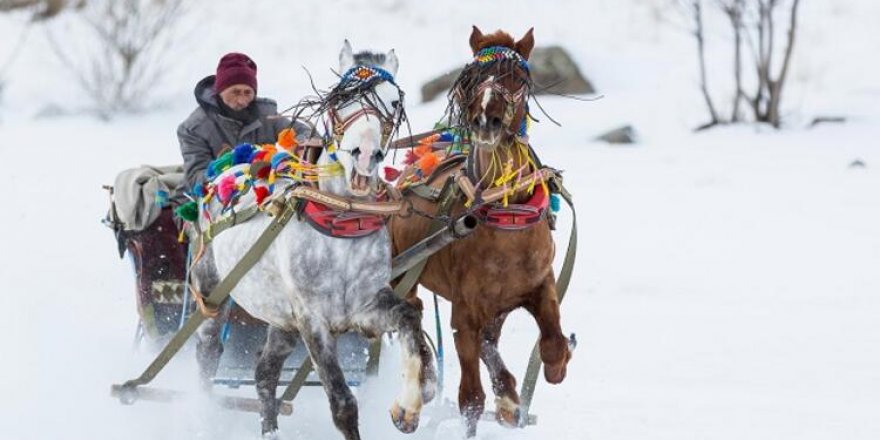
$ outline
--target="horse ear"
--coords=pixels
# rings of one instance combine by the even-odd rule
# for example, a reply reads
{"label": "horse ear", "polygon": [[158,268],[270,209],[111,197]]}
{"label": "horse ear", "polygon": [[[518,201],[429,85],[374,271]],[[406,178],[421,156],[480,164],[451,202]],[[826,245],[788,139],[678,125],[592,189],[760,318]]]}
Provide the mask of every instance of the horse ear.
{"label": "horse ear", "polygon": [[524,36],[522,39],[515,43],[515,49],[524,59],[528,60],[531,53],[535,45],[533,33],[534,28],[530,28],[528,32]]}
{"label": "horse ear", "polygon": [[473,25],[472,28],[472,33],[470,37],[469,42],[471,49],[475,55],[480,49],[479,45],[482,41],[483,37],[483,34],[477,26]]}
{"label": "horse ear", "polygon": [[339,56],[339,64],[340,74],[344,74],[347,70],[354,66],[354,57],[352,47],[349,41],[345,39],[344,44]]}
{"label": "horse ear", "polygon": [[392,76],[396,76],[398,71],[399,63],[398,58],[394,49],[391,49],[386,55],[386,70],[390,72]]}

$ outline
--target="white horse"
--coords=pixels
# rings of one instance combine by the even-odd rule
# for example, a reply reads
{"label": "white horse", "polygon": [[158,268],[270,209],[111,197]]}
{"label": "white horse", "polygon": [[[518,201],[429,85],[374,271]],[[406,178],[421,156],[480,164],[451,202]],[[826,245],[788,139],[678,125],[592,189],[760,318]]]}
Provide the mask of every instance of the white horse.
{"label": "white horse", "polygon": [[[352,329],[372,338],[393,330],[399,332],[402,347],[403,387],[391,409],[392,422],[404,433],[416,430],[422,405],[433,398],[436,386],[433,358],[422,333],[420,312],[396,296],[389,286],[391,256],[389,234],[384,226],[369,234],[353,238],[334,237],[307,222],[292,220],[277,237],[260,260],[241,280],[230,296],[247,312],[269,324],[267,340],[256,368],[257,389],[262,405],[262,431],[265,438],[276,438],[278,403],[275,395],[282,365],[293,349],[298,335],[302,336],[330,402],[334,423],[347,439],[359,439],[357,402],[347,385],[337,358],[336,337]],[[354,54],[347,40],[340,54],[340,72],[346,73],[339,84],[329,93],[327,106],[337,143],[335,153],[323,152],[317,165],[341,164],[345,175],[320,178],[318,185],[321,191],[362,200],[375,200],[379,185],[378,168],[387,151],[390,135],[401,121],[402,95],[392,79],[398,69],[398,60],[393,50],[384,55],[367,52]],[[207,293],[225,276],[252,245],[272,220],[261,215],[219,234],[193,270],[196,289]],[[207,352],[204,335],[212,333],[200,331],[200,351]],[[352,89],[350,81],[361,81],[361,87]],[[345,89],[350,93],[333,93]]]}

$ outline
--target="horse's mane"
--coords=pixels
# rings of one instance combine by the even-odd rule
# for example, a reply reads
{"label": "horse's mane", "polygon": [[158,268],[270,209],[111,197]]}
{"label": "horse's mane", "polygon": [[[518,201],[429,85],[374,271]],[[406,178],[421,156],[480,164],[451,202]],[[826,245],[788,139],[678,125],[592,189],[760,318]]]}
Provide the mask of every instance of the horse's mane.
{"label": "horse's mane", "polygon": [[493,33],[489,34],[483,36],[477,46],[476,51],[478,51],[488,47],[499,46],[507,47],[513,49],[515,48],[515,41],[511,35],[501,30],[497,30]]}
{"label": "horse's mane", "polygon": [[386,61],[386,55],[369,51],[363,51],[354,55],[354,61],[355,65],[378,66],[382,66]]}

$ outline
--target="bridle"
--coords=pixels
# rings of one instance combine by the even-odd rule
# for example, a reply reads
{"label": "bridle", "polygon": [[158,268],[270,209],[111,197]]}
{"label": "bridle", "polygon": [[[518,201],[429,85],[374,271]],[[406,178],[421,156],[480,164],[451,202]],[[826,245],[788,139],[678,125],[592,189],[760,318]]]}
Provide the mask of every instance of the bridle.
{"label": "bridle", "polygon": [[[482,49],[474,56],[474,60],[465,67],[465,72],[471,71],[478,81],[491,66],[499,62],[508,62],[513,64],[510,74],[517,74],[517,69],[523,73],[526,79],[520,88],[514,91],[503,86],[497,77],[488,77],[476,84],[471,93],[464,93],[468,84],[459,81],[453,89],[453,96],[459,101],[464,113],[468,112],[471,104],[489,89],[500,95],[505,104],[502,119],[502,125],[508,135],[524,135],[523,128],[528,111],[527,102],[531,86],[529,78],[530,72],[527,61],[517,52],[511,48],[500,46],[493,46]],[[519,127],[512,127],[518,109],[524,106],[526,114]]]}
{"label": "bridle", "polygon": [[[367,66],[362,65],[353,67],[343,75],[338,87],[354,89],[354,95],[348,99],[328,109],[331,125],[333,140],[337,147],[340,145],[345,132],[358,120],[362,118],[376,117],[380,121],[381,127],[381,147],[383,151],[387,149],[394,134],[405,119],[403,108],[404,93],[395,82],[393,76],[384,69],[374,66]],[[391,109],[387,108],[381,100],[375,103],[373,98],[378,98],[375,93],[375,89],[381,82],[386,82],[392,85],[397,89],[399,98],[398,104]],[[337,108],[351,103],[358,103],[362,106],[352,113],[341,118]]]}
{"label": "bridle", "polygon": [[528,90],[528,85],[524,84],[517,91],[513,92],[502,86],[499,82],[492,78],[488,78],[477,86],[476,91],[476,96],[481,96],[488,88],[500,95],[505,102],[504,110],[502,120],[502,125],[508,134],[513,135],[518,134],[519,130],[515,132],[511,126],[517,110],[524,102],[524,98]]}

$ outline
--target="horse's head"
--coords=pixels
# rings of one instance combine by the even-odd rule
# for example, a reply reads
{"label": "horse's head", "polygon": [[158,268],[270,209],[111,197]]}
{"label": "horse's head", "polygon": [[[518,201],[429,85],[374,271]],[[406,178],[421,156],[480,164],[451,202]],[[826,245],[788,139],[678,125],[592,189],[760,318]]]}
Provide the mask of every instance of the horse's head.
{"label": "horse's head", "polygon": [[350,43],[346,40],[340,54],[341,81],[328,95],[337,159],[344,168],[348,194],[359,197],[374,194],[379,182],[378,167],[385,157],[391,139],[404,119],[403,104],[404,94],[393,80],[398,68],[398,59],[393,49],[385,54],[367,52],[353,53]]}
{"label": "horse's head", "polygon": [[533,29],[529,30],[519,41],[515,41],[510,35],[500,30],[485,36],[475,25],[470,38],[470,45],[474,55],[474,60],[466,66],[453,89],[453,96],[459,107],[460,123],[472,132],[472,140],[479,149],[490,150],[507,143],[516,135],[524,135],[527,113],[527,101],[529,97],[531,82],[527,61],[534,46]]}

